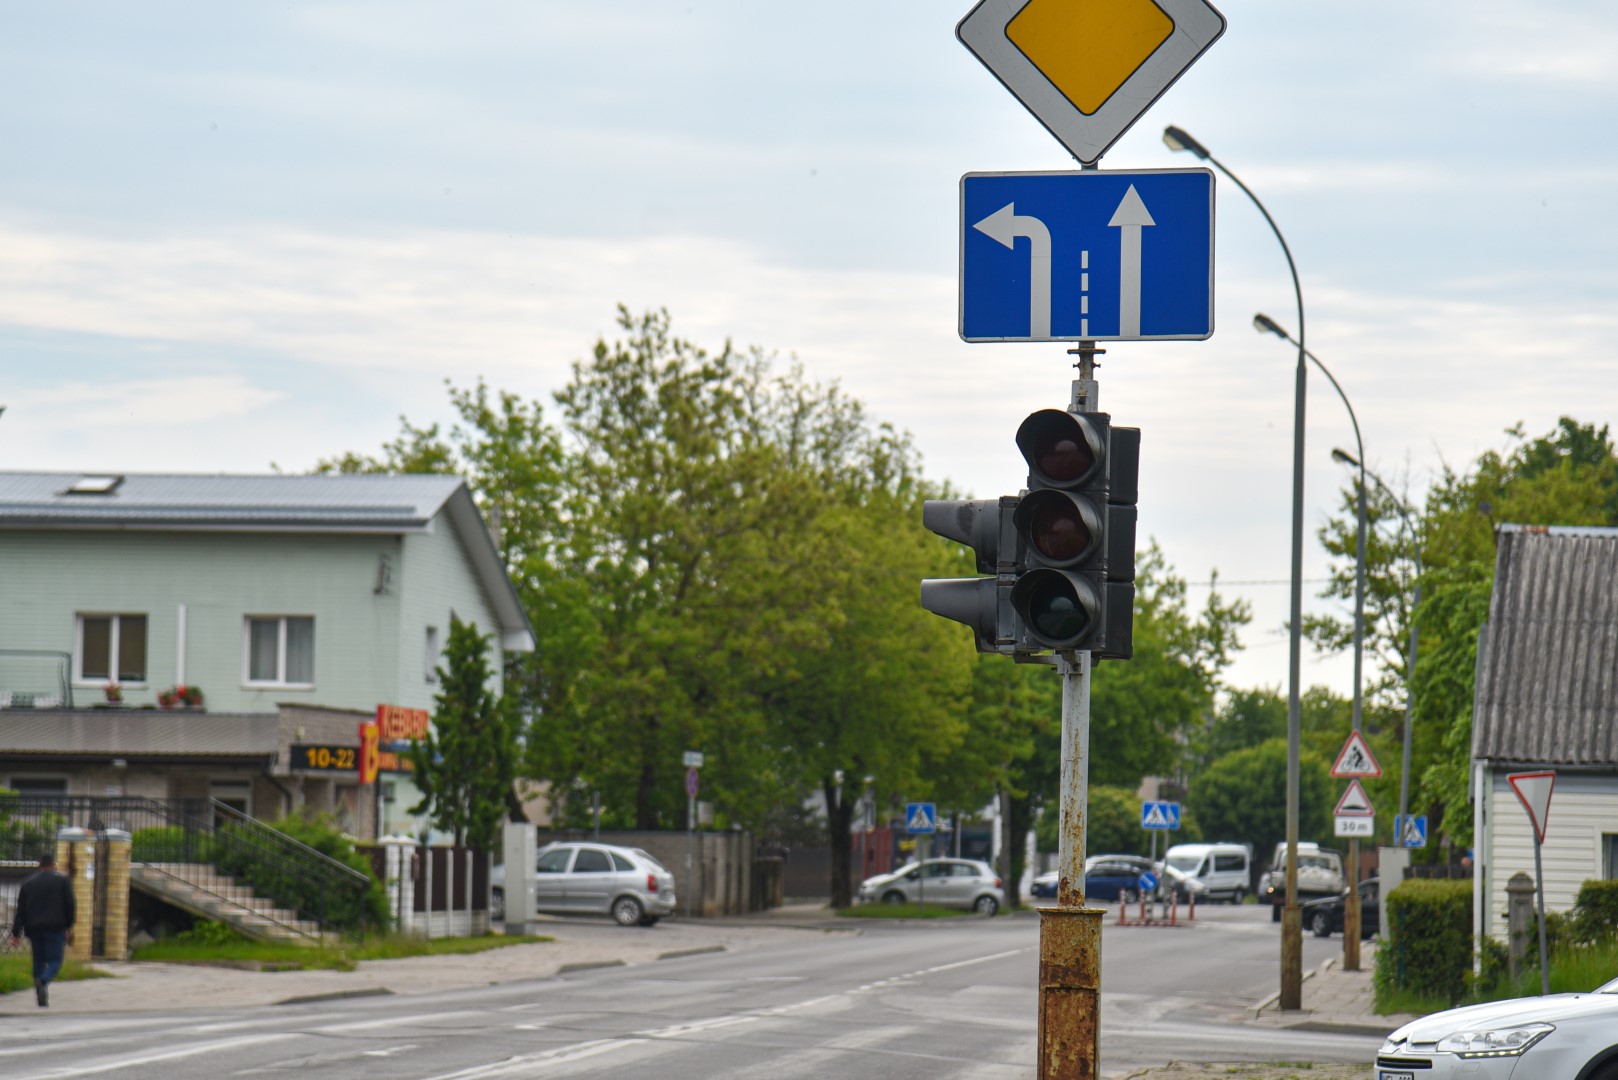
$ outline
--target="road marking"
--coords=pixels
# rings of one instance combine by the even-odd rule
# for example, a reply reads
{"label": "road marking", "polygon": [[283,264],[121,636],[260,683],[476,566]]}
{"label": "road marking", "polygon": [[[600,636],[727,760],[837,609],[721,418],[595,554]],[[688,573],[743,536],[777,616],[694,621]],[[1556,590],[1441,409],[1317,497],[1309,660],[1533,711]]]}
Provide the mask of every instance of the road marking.
{"label": "road marking", "polygon": [[616,1038],[588,1042],[535,1054],[520,1055],[495,1062],[433,1077],[428,1080],[476,1080],[508,1074],[537,1065],[562,1064],[595,1056],[618,1049],[640,1044],[647,1040],[632,1038]]}
{"label": "road marking", "polygon": [[992,214],[975,223],[973,227],[1008,248],[1015,250],[1015,238],[1024,237],[1030,241],[1029,281],[1030,285],[1030,338],[1049,338],[1051,333],[1052,279],[1052,243],[1049,230],[1041,219],[1033,216],[1015,214],[1014,202],[1007,204]]}
{"label": "road marking", "polygon": [[384,1049],[369,1050],[361,1052],[366,1056],[381,1057],[388,1057],[417,1048],[417,1044],[405,1044],[405,1045]]}

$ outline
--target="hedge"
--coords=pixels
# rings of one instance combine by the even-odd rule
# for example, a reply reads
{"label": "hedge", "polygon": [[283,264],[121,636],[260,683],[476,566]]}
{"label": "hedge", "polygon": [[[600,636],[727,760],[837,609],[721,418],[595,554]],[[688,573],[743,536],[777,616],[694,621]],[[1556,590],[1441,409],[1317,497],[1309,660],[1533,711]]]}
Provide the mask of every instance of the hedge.
{"label": "hedge", "polygon": [[1596,941],[1618,937],[1618,880],[1602,880],[1592,879],[1584,882],[1577,893],[1573,914],[1578,936],[1586,941]]}
{"label": "hedge", "polygon": [[1408,879],[1387,894],[1388,927],[1386,944],[1378,950],[1376,978],[1387,989],[1446,999],[1452,1004],[1460,1001],[1467,991],[1472,962],[1472,881],[1461,879],[1413,879]]}

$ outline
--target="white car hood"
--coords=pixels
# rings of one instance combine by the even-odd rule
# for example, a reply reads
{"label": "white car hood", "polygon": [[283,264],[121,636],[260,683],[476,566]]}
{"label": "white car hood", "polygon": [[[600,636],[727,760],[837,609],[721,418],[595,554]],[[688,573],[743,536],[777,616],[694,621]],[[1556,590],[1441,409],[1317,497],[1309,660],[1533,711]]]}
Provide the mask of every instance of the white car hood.
{"label": "white car hood", "polygon": [[1592,1015],[1610,1014],[1618,1025],[1618,994],[1611,993],[1554,994],[1547,997],[1519,998],[1449,1010],[1422,1018],[1404,1026],[1388,1037],[1393,1041],[1404,1040],[1414,1043],[1432,1044],[1459,1030],[1480,1030],[1540,1022],[1552,1023]]}

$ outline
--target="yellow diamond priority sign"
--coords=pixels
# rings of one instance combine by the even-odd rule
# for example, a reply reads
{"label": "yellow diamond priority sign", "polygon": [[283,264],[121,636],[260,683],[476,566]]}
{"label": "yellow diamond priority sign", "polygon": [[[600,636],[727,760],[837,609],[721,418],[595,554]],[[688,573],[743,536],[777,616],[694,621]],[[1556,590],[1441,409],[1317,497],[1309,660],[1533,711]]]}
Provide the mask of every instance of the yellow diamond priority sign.
{"label": "yellow diamond priority sign", "polygon": [[1225,30],[1225,18],[1205,0],[982,0],[957,25],[957,36],[1069,151],[1084,164],[1093,164]]}

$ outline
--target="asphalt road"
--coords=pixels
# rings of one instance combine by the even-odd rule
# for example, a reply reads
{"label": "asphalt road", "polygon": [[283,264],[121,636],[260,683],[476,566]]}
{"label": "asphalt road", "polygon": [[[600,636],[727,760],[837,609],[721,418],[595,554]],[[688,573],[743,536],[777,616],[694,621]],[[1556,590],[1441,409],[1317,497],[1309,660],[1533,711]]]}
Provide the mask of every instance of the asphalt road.
{"label": "asphalt road", "polygon": [[[12,1080],[89,1076],[201,1078],[290,1075],[313,1078],[400,1077],[415,1080],[476,1080],[499,1077],[817,1078],[829,1076],[931,1080],[1033,1077],[1038,921],[1024,917],[870,924],[858,935],[783,930],[776,943],[739,952],[695,955],[653,964],[572,972],[557,978],[432,994],[346,999],[252,1010],[154,1011],[102,1017],[38,1015],[0,1027],[0,1074]],[[1249,908],[1200,911],[1196,929],[1107,928],[1103,944],[1103,1075],[1112,1076],[1170,1060],[1371,1061],[1377,1039],[1270,1031],[1241,1026],[1242,1008],[1273,991],[1279,943],[1264,910]],[[1306,964],[1317,964],[1341,944],[1306,938]],[[638,932],[602,926],[604,934]]]}

